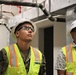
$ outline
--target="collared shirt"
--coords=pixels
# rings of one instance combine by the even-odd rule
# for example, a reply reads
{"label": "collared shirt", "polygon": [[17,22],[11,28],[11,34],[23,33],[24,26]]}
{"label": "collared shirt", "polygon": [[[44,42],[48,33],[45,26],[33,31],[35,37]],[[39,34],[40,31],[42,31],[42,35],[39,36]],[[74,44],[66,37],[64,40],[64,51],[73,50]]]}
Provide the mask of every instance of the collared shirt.
{"label": "collared shirt", "polygon": [[[6,53],[6,52],[3,48],[0,52],[2,55],[0,56],[1,60],[0,61],[0,75],[2,75],[5,70],[7,69],[8,63],[8,59]],[[21,50],[20,52],[22,57],[25,65],[26,65],[26,68],[25,68],[28,74],[30,62],[30,52],[29,52],[26,54],[24,54]],[[46,75],[46,64],[44,55],[42,55],[42,65],[40,67],[39,75]],[[1,58],[1,57],[2,57],[3,58]]]}
{"label": "collared shirt", "polygon": [[[56,60],[55,67],[56,70],[65,70],[66,64],[65,65],[66,60],[65,56],[62,51],[62,48],[59,52],[59,53]],[[76,45],[73,41],[72,46],[72,48],[73,46],[76,50],[75,46],[76,48]]]}

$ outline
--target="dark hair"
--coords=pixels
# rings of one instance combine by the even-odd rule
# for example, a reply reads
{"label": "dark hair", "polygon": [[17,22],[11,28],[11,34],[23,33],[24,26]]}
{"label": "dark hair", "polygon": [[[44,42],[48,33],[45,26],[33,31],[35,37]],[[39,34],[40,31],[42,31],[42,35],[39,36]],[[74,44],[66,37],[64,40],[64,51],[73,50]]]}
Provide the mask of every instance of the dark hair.
{"label": "dark hair", "polygon": [[74,28],[69,32],[71,33],[72,32],[76,32],[76,27]]}
{"label": "dark hair", "polygon": [[34,29],[34,27],[30,22],[26,21],[27,22],[20,23],[15,29],[14,33],[16,33],[17,30],[24,24],[30,24]]}

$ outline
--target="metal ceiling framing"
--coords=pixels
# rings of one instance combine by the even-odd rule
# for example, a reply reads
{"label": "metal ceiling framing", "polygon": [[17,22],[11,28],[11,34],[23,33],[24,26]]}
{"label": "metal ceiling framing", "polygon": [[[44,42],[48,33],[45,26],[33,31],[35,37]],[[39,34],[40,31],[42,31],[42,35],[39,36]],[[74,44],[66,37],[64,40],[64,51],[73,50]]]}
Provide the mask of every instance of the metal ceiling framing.
{"label": "metal ceiling framing", "polygon": [[46,8],[40,3],[41,4],[28,2],[24,2],[12,1],[0,1],[0,5],[1,4],[14,5],[27,6],[31,7],[35,7],[40,8],[48,19],[52,21],[56,21],[58,19],[54,17],[46,10]]}

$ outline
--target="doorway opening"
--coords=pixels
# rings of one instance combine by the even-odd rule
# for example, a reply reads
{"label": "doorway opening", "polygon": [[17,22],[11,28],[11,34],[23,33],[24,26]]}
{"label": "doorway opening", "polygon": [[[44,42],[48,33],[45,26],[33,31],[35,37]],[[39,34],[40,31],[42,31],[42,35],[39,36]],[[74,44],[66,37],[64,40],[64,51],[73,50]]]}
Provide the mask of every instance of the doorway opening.
{"label": "doorway opening", "polygon": [[47,75],[53,75],[53,26],[49,27],[43,29],[39,29],[39,49],[44,53],[46,60],[46,71]]}

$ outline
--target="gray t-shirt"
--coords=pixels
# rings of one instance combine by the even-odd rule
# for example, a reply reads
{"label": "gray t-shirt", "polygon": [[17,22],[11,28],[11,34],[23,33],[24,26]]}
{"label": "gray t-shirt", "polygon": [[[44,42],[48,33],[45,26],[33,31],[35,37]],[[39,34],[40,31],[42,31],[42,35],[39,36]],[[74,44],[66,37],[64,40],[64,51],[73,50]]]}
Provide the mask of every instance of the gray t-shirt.
{"label": "gray t-shirt", "polygon": [[[59,53],[56,60],[55,69],[58,70],[65,70],[66,64],[66,62],[65,64],[66,60],[65,56],[62,51],[62,48],[59,52]],[[76,44],[74,43],[72,43],[72,47],[76,48]]]}
{"label": "gray t-shirt", "polygon": [[[59,53],[56,60],[55,69],[58,70],[65,70],[66,65],[65,61],[66,63],[66,58],[62,51],[62,48],[59,52]],[[73,41],[72,46],[72,47],[76,48],[76,45]]]}
{"label": "gray t-shirt", "polygon": [[57,57],[55,67],[56,70],[65,70],[66,65],[65,64],[65,60],[66,62],[65,57],[65,56],[62,51],[61,49]]}

